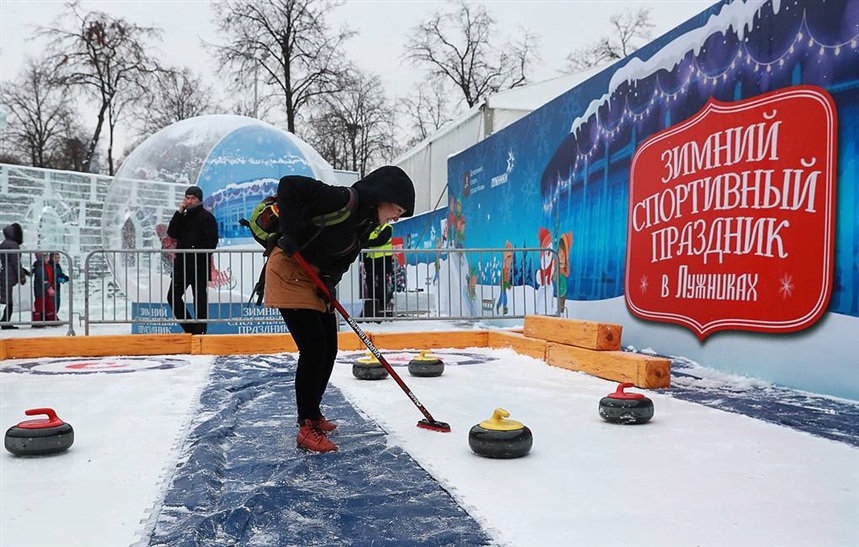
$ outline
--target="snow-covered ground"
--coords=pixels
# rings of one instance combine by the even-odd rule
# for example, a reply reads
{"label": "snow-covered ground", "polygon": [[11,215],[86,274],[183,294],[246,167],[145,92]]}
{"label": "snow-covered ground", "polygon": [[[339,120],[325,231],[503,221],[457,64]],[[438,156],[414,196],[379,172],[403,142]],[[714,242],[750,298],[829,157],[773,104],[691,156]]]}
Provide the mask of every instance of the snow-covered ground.
{"label": "snow-covered ground", "polygon": [[[389,448],[404,451],[434,478],[497,545],[523,546],[622,545],[811,546],[859,546],[859,448],[806,433],[679,399],[669,390],[647,392],[657,410],[650,424],[622,427],[604,422],[597,413],[599,399],[616,388],[616,383],[552,367],[509,350],[435,350],[447,365],[439,378],[411,378],[404,366],[415,352],[387,352],[389,359],[434,418],[451,423],[451,433],[430,432],[415,426],[421,414],[393,380],[361,381],[351,375],[351,362],[363,352],[343,352],[333,374],[331,399],[341,394],[359,414],[380,428]],[[220,408],[200,396],[212,384],[221,362],[207,355],[79,360],[6,360],[0,370],[0,422],[5,429],[25,419],[24,409],[49,406],[75,427],[76,441],[67,454],[23,459],[4,452],[0,459],[0,546],[75,546],[149,544],[149,537],[174,473],[195,458],[187,433],[204,421],[217,428]],[[534,448],[525,458],[494,461],[474,455],[467,444],[468,431],[500,406],[533,431]],[[284,419],[266,416],[278,441],[275,458],[306,463],[321,472],[329,461],[341,476],[353,472],[347,463],[358,456],[358,423],[338,407],[326,410],[331,420],[341,420],[341,429],[334,437],[341,450],[335,455],[307,456],[293,449],[295,428]],[[229,358],[229,373],[247,369],[248,380],[269,361],[250,356]],[[344,505],[369,486],[357,484],[342,494]],[[300,536],[295,545],[326,544]],[[210,544],[232,546],[228,536]],[[266,544],[261,534],[246,545]],[[417,536],[412,545],[434,544]],[[706,382],[712,386],[720,381],[711,373]],[[337,544],[352,544],[349,537],[341,537]],[[266,387],[254,397],[266,398]]]}

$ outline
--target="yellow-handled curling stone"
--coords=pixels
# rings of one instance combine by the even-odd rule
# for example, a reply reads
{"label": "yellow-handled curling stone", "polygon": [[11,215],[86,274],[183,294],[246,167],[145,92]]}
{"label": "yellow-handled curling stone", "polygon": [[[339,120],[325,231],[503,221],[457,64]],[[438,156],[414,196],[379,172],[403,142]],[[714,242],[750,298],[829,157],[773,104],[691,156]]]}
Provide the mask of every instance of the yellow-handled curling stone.
{"label": "yellow-handled curling stone", "polygon": [[7,430],[4,442],[5,448],[10,452],[18,456],[45,455],[62,452],[71,447],[74,441],[74,432],[72,426],[59,418],[54,410],[49,408],[26,409],[25,416],[47,415],[47,418],[23,421]]}
{"label": "yellow-handled curling stone", "polygon": [[422,350],[419,356],[411,360],[408,367],[410,375],[418,377],[439,377],[444,371],[444,362],[439,358],[432,355],[428,355],[426,350]]}
{"label": "yellow-handled curling stone", "polygon": [[367,356],[360,358],[353,362],[352,372],[355,377],[362,380],[379,380],[388,377],[388,372],[377,358],[371,352],[367,352]]}
{"label": "yellow-handled curling stone", "polygon": [[601,399],[599,405],[599,413],[602,418],[611,423],[625,424],[642,424],[647,422],[654,416],[654,405],[650,399],[639,393],[625,393],[625,388],[634,387],[633,383],[619,383],[615,392]]}
{"label": "yellow-handled curling stone", "polygon": [[497,408],[490,419],[484,421],[472,427],[469,433],[469,445],[472,451],[481,456],[499,459],[510,459],[524,456],[530,452],[533,442],[532,432],[528,427],[517,421],[506,419],[511,415],[505,409]]}

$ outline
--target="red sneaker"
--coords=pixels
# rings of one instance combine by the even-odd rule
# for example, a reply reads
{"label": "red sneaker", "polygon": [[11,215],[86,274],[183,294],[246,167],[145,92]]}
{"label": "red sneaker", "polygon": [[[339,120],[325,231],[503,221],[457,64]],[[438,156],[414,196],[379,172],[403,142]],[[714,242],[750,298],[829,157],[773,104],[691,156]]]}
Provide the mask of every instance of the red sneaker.
{"label": "red sneaker", "polygon": [[297,438],[297,447],[308,451],[322,453],[332,452],[337,450],[337,446],[332,442],[328,438],[314,423],[312,420],[305,420],[298,433]]}
{"label": "red sneaker", "polygon": [[315,426],[324,433],[329,433],[334,431],[338,426],[334,423],[329,421],[323,416],[314,422]]}

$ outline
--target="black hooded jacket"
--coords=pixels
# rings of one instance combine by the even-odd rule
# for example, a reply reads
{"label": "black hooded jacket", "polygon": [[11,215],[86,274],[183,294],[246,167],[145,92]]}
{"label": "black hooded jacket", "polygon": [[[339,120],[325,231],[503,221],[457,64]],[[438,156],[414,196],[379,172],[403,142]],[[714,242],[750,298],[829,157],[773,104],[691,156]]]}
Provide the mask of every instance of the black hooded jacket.
{"label": "black hooded jacket", "polygon": [[[20,264],[20,255],[17,253],[0,254],[0,303],[5,303],[5,293],[20,282],[22,282],[27,271]],[[3,228],[4,241],[0,245],[0,250],[18,250],[23,242],[23,230],[19,223],[13,223]]]}
{"label": "black hooded jacket", "polygon": [[[412,181],[401,168],[393,166],[385,166],[374,171],[355,183],[351,188],[332,186],[308,177],[298,176],[286,176],[280,180],[277,195],[282,235],[299,248],[305,259],[319,268],[323,275],[330,275],[336,284],[367,243],[374,228],[379,224],[378,205],[384,202],[395,203],[407,211],[401,217],[411,216],[414,210],[415,192]],[[319,219],[325,215],[339,211],[348,208],[352,211],[347,218],[335,223],[325,224]]]}

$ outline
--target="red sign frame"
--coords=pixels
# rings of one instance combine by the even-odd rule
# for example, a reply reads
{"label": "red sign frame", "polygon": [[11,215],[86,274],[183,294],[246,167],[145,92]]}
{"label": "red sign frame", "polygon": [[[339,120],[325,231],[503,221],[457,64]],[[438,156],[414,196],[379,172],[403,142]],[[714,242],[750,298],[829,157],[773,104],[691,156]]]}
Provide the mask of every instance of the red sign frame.
{"label": "red sign frame", "polygon": [[691,329],[701,339],[720,330],[744,330],[777,333],[799,331],[812,325],[823,315],[831,296],[835,221],[837,121],[834,101],[822,88],[798,85],[730,104],[712,99],[693,117],[652,136],[638,147],[631,163],[625,287],[625,301],[632,314],[643,319],[678,324]]}

